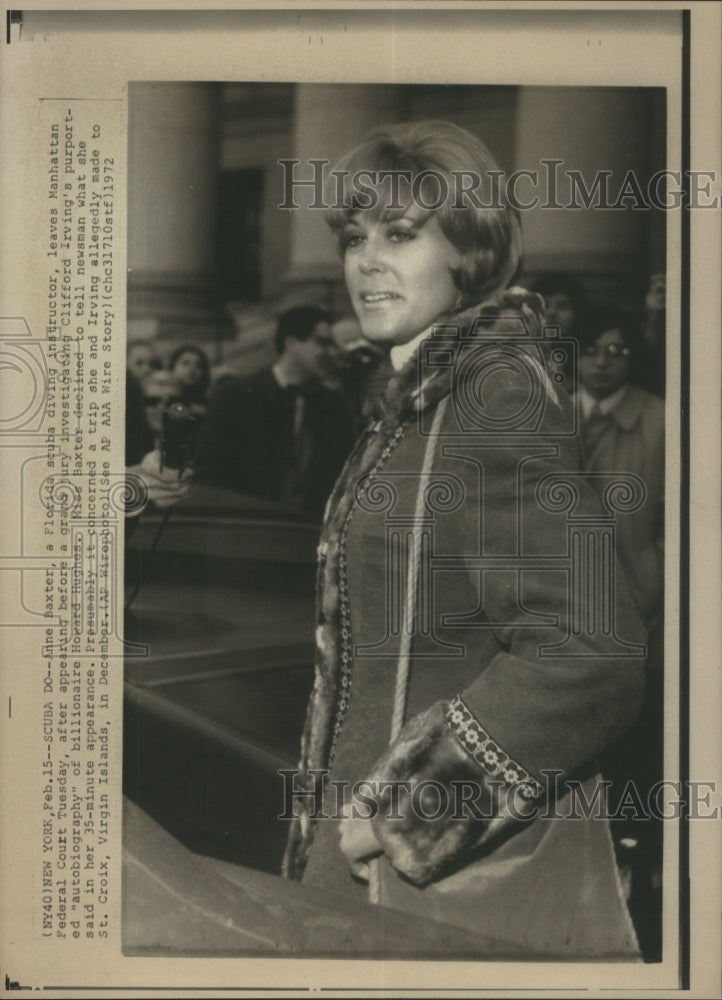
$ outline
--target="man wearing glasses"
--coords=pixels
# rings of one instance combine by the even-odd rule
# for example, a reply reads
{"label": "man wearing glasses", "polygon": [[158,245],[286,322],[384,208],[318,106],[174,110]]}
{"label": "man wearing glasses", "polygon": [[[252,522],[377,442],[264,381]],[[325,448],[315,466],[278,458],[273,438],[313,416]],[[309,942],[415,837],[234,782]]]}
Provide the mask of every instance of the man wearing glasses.
{"label": "man wearing glasses", "polygon": [[[617,550],[633,599],[648,628],[647,692],[642,714],[632,730],[601,760],[605,776],[612,779],[615,787],[610,796],[612,811],[628,780],[634,780],[640,795],[662,777],[662,737],[664,548],[664,401],[634,383],[644,380],[648,350],[642,335],[617,309],[599,308],[590,310],[579,332],[579,386],[578,397],[582,451],[593,487],[601,494],[615,473],[633,473],[641,479],[643,500],[636,509],[617,517]],[[661,824],[656,821],[635,822],[631,816],[630,821],[611,824],[631,910],[645,954],[657,953],[661,945]]]}
{"label": "man wearing glasses", "polygon": [[[635,383],[646,355],[645,345],[641,335],[618,310],[606,308],[590,310],[579,336],[579,398],[582,445],[586,469],[592,473],[630,472],[640,476],[647,495],[639,508],[620,519],[617,527],[619,552],[638,610],[649,625],[661,607],[663,578],[664,419],[664,402]],[[592,475],[592,483],[602,489],[607,485],[602,475]]]}

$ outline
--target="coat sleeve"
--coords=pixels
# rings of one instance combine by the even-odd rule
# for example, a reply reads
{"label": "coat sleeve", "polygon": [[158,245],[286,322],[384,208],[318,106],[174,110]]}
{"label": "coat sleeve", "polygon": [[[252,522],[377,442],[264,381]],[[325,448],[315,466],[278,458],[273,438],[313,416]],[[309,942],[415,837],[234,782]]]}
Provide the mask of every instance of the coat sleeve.
{"label": "coat sleeve", "polygon": [[[431,717],[411,719],[379,765],[378,771],[414,783],[436,779],[434,759],[441,754],[447,762],[459,754],[457,777],[467,781],[472,763],[485,801],[494,803],[482,822],[472,816],[425,832],[417,826],[411,832],[390,820],[383,807],[374,821],[376,836],[395,867],[418,885],[463,862],[464,855],[519,819],[519,810],[539,802],[550,786],[545,776],[551,772],[555,783],[592,765],[597,753],[632,724],[641,707],[644,687],[644,632],[614,554],[614,629],[586,629],[577,619],[580,603],[570,599],[570,575],[565,571],[522,569],[516,590],[505,573],[471,573],[479,588],[479,604],[497,639],[497,651],[490,664],[481,664],[477,678],[447,702],[435,706]],[[483,434],[476,439],[487,485],[482,496],[470,494],[465,509],[472,519],[483,504],[484,534],[493,540],[495,552],[514,552],[521,537],[530,556],[551,551],[569,555],[566,517],[549,512],[539,500],[539,487],[545,481],[567,481],[577,497],[573,516],[588,524],[603,512],[598,500],[575,468],[576,444],[560,444],[558,432],[569,418],[563,407],[550,403],[543,424],[533,438],[539,457],[520,466],[517,447],[485,447]],[[486,406],[513,413],[521,410],[528,388],[505,376],[487,397]],[[535,627],[519,620],[528,612],[546,615],[544,627]],[[580,576],[578,593],[588,592],[588,577]],[[509,809],[510,796],[500,793],[513,790],[514,808]],[[443,780],[450,785],[448,762]],[[469,522],[466,527],[472,536],[476,526]]]}
{"label": "coat sleeve", "polygon": [[[556,618],[556,626],[540,628],[518,627],[518,597],[499,574],[485,574],[481,604],[488,621],[505,623],[494,628],[500,651],[469,687],[458,695],[458,712],[448,723],[482,768],[513,783],[515,773],[539,781],[546,770],[572,774],[594,759],[603,748],[623,733],[634,721],[640,709],[644,687],[644,656],[646,635],[615,553],[597,552],[597,560],[608,559],[607,579],[613,581],[611,604],[614,625],[606,627],[594,614],[593,588],[603,575],[587,553],[577,551],[577,567],[566,572],[548,570],[523,572],[520,577],[524,609]],[[573,465],[572,450],[553,434],[565,424],[563,409],[550,403],[535,443],[550,444],[541,457],[520,469],[516,451],[496,448],[483,456],[494,485],[482,497],[485,531],[493,534],[498,551],[513,551],[516,537],[523,537],[530,558],[542,550],[574,556],[574,542],[568,533],[572,521],[581,528],[576,541],[582,547],[588,545],[586,528],[605,513],[595,493]],[[540,501],[543,483],[557,483],[576,497],[567,514],[554,514]],[[507,406],[511,412],[522,405],[525,389],[511,378],[498,387],[504,401],[491,396],[487,405]],[[507,500],[519,493],[519,516]]]}
{"label": "coat sleeve", "polygon": [[233,377],[219,384],[211,398],[207,415],[202,425],[196,448],[194,466],[197,478],[231,489],[242,489],[252,462],[248,436],[254,433],[253,396],[248,382]]}

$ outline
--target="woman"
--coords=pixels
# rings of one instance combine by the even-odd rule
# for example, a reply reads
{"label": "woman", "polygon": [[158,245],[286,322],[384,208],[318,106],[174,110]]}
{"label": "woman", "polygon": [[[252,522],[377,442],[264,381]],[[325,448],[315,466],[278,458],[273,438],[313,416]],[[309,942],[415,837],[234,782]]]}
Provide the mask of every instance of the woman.
{"label": "woman", "polygon": [[[532,290],[543,297],[545,308],[545,317],[548,324],[558,326],[564,338],[577,338],[583,334],[586,315],[590,307],[590,301],[585,288],[580,279],[573,275],[565,273],[548,273],[541,276],[532,284]],[[575,374],[571,359],[563,371],[570,384]]]}
{"label": "woman", "polygon": [[207,395],[210,382],[210,367],[208,359],[203,350],[193,345],[183,345],[176,349],[170,357],[168,369],[180,385],[181,395],[181,401],[187,405],[195,417],[202,417],[206,414]]}
{"label": "woman", "polygon": [[559,326],[563,337],[578,336],[580,326],[591,303],[581,281],[574,276],[564,273],[552,273],[543,275],[534,282],[533,290],[544,298],[545,306],[545,315],[548,323]]}
{"label": "woman", "polygon": [[[316,793],[320,773],[330,768],[321,811],[317,794],[294,796],[296,814],[284,866],[287,875],[341,894],[369,891],[384,906],[418,913],[494,938],[498,953],[591,956],[637,956],[636,943],[618,881],[607,824],[596,820],[525,819],[541,806],[555,818],[570,795],[547,796],[550,775],[578,778],[588,800],[596,791],[594,756],[632,722],[640,703],[643,683],[642,630],[621,579],[617,587],[616,622],[610,634],[590,634],[569,626],[566,572],[551,567],[567,554],[567,520],[549,498],[560,487],[576,492],[575,514],[597,516],[599,504],[575,474],[580,464],[568,397],[554,383],[563,361],[540,344],[542,300],[519,289],[505,290],[520,265],[520,231],[488,151],[475,137],[450,123],[424,122],[381,128],[341,160],[333,174],[348,185],[328,217],[340,244],[348,290],[364,334],[371,342],[389,347],[395,371],[373,423],[351,455],[328,504],[320,549],[316,675],[303,738],[298,788]],[[376,198],[353,196],[351,188],[358,171],[397,172],[398,190],[378,189]],[[460,198],[459,177],[474,196]]]}
{"label": "woman", "polygon": [[148,376],[163,367],[151,342],[139,339],[129,340],[126,346],[126,363],[127,371],[141,384]]}

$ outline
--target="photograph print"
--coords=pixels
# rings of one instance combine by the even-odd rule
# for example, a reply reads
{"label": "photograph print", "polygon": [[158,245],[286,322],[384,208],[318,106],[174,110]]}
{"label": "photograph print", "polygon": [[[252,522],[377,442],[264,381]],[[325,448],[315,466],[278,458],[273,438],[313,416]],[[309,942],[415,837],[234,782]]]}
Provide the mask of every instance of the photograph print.
{"label": "photograph print", "polygon": [[661,962],[663,897],[678,891],[666,878],[662,811],[665,589],[678,587],[674,566],[665,570],[665,358],[677,359],[679,329],[667,346],[666,284],[680,281],[667,258],[667,216],[676,194],[667,170],[667,92],[660,87],[239,82],[131,82],[128,100],[128,226],[126,466],[148,489],[148,506],[126,521],[125,574],[123,951],[125,955],[416,958]]}

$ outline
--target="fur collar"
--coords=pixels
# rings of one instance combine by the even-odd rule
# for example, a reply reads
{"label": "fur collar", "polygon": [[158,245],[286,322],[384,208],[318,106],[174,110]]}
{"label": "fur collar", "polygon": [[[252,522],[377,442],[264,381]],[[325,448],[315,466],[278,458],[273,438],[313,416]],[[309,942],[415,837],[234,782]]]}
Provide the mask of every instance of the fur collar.
{"label": "fur collar", "polygon": [[[437,319],[430,337],[444,340],[457,339],[460,352],[474,347],[478,348],[480,343],[497,344],[513,337],[515,349],[524,350],[523,339],[528,338],[530,344],[541,345],[545,360],[545,369],[540,368],[539,375],[546,382],[550,381],[546,369],[550,344],[542,339],[544,320],[544,305],[542,297],[518,287],[514,287],[483,303],[462,311],[450,313]],[[437,405],[441,398],[450,392],[453,378],[453,366],[435,369],[429,372],[422,371],[421,355],[429,341],[427,337],[399,371],[391,377],[385,393],[374,405],[372,416],[381,423],[378,429],[389,439],[400,424]],[[539,357],[538,349],[533,356]]]}

